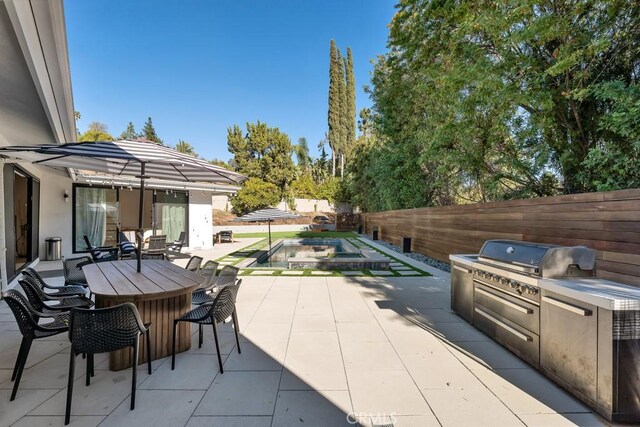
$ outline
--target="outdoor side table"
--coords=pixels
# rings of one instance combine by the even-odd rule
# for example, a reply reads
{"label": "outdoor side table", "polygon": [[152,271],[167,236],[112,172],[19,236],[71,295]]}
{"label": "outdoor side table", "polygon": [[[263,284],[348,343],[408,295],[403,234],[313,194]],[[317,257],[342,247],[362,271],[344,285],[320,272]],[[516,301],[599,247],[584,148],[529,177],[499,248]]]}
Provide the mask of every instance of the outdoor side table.
{"label": "outdoor side table", "polygon": [[[136,260],[122,260],[90,264],[83,267],[87,282],[96,299],[96,308],[108,307],[131,301],[136,305],[144,323],[151,323],[151,358],[154,360],[171,355],[173,320],[191,309],[192,292],[205,281],[204,277],[166,261],[156,260],[143,260],[141,272],[136,272]],[[132,354],[129,348],[109,353],[109,369],[117,371],[130,367]],[[177,352],[189,350],[191,345],[191,335],[190,324],[181,321],[178,332]],[[139,363],[146,363],[146,341],[141,339]]]}

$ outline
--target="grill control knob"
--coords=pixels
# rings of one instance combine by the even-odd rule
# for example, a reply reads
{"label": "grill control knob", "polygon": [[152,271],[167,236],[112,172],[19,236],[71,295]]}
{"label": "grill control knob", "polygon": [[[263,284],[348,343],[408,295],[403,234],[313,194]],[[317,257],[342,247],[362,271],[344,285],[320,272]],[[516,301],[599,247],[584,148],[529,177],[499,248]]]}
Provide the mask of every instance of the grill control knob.
{"label": "grill control knob", "polygon": [[511,280],[513,281],[510,281],[509,286],[513,289],[515,289],[519,287],[519,283],[515,281]]}
{"label": "grill control knob", "polygon": [[536,288],[530,287],[528,290],[528,294],[533,295],[537,295],[539,292],[540,291]]}
{"label": "grill control knob", "polygon": [[503,278],[500,279],[500,284],[505,285],[506,285],[510,282],[509,281],[508,279],[503,277]]}

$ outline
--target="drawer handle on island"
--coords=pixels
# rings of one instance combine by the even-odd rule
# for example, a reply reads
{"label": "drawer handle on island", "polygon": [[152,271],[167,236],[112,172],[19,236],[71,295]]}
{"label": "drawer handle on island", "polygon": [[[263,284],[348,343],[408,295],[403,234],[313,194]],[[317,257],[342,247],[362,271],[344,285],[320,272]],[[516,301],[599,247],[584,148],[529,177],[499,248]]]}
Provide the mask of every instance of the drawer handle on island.
{"label": "drawer handle on island", "polygon": [[573,305],[548,296],[543,296],[542,301],[571,312],[578,315],[583,316],[592,316],[592,310],[582,308],[578,306]]}
{"label": "drawer handle on island", "polygon": [[529,336],[520,332],[493,316],[489,314],[478,308],[474,308],[475,312],[481,315],[490,321],[506,330],[514,335],[524,341],[533,341],[532,337]]}
{"label": "drawer handle on island", "polygon": [[472,270],[458,266],[459,265],[454,265],[453,267],[454,269],[468,274],[472,273]]}
{"label": "drawer handle on island", "polygon": [[511,308],[525,314],[532,314],[534,310],[524,307],[517,304],[507,300],[497,295],[495,295],[480,288],[476,288],[476,292],[504,305],[505,305]]}

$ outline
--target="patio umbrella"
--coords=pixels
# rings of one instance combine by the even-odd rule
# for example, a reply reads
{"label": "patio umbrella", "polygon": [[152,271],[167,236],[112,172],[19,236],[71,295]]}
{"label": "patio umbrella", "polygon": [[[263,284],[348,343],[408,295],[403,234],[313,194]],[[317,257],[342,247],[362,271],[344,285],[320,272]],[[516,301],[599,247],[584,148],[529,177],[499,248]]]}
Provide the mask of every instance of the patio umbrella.
{"label": "patio umbrella", "polygon": [[[146,179],[153,178],[189,182],[221,183],[235,185],[239,184],[246,178],[242,175],[211,164],[205,161],[179,152],[171,148],[149,142],[123,140],[121,141],[73,143],[59,145],[53,144],[26,146],[12,146],[0,148],[0,154],[10,157],[29,161],[35,164],[42,164],[47,166],[88,170],[115,175],[135,176],[140,179],[139,234],[142,235],[144,202],[144,188]],[[139,244],[137,270],[141,270],[141,240]]]}
{"label": "patio umbrella", "polygon": [[288,219],[301,217],[300,215],[284,211],[274,208],[269,208],[267,209],[262,209],[251,212],[236,218],[232,221],[241,222],[259,222],[268,221],[268,227],[269,252],[271,252],[271,245],[272,241],[271,236],[271,229],[270,225],[273,220],[280,219]]}

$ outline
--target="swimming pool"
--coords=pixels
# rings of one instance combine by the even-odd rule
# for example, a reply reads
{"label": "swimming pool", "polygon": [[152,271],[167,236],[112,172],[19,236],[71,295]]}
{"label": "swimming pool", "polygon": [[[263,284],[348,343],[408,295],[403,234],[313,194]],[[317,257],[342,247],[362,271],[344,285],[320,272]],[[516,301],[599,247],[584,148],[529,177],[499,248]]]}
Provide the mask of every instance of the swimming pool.
{"label": "swimming pool", "polygon": [[313,239],[286,239],[276,242],[271,251],[264,254],[248,267],[299,269],[322,269],[326,270],[333,269],[343,270],[358,269],[384,269],[388,268],[389,259],[374,252],[362,251],[344,239],[311,238]]}

